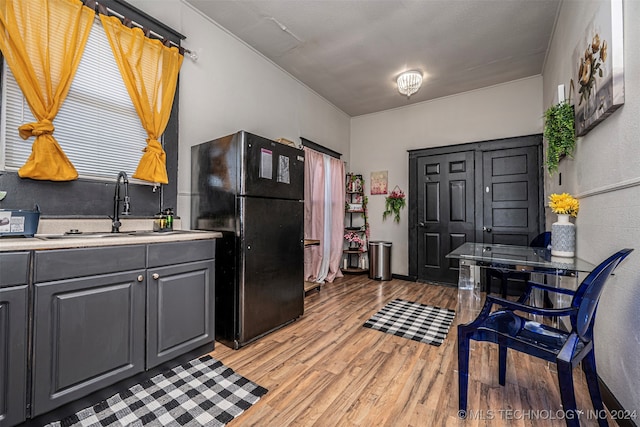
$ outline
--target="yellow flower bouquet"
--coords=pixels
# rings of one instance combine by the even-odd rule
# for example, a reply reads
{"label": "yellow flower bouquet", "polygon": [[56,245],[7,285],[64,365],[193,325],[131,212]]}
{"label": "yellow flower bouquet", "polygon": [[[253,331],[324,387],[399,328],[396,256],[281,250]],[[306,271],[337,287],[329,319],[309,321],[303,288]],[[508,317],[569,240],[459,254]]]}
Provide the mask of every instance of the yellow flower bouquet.
{"label": "yellow flower bouquet", "polygon": [[554,193],[549,196],[549,207],[551,208],[552,212],[560,215],[564,214],[576,217],[578,213],[579,209],[579,201],[568,193],[564,193],[560,194]]}

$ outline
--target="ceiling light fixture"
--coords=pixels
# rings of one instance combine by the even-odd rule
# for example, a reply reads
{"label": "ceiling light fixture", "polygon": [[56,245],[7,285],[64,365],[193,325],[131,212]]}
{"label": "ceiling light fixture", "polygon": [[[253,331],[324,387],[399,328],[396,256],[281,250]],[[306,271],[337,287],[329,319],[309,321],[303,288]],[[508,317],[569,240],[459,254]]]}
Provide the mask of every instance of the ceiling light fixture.
{"label": "ceiling light fixture", "polygon": [[401,94],[406,95],[408,99],[412,94],[418,91],[421,85],[422,81],[422,74],[418,71],[408,71],[403,73],[398,76],[397,81],[398,90]]}

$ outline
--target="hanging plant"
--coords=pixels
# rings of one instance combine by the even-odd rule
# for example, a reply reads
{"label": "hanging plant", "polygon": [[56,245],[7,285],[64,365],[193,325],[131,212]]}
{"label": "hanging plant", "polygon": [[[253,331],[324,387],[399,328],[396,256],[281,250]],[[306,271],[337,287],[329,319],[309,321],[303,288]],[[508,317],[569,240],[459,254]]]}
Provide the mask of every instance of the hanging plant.
{"label": "hanging plant", "polygon": [[383,213],[383,221],[390,215],[394,214],[394,221],[398,223],[400,222],[400,210],[406,206],[406,201],[404,192],[397,186],[396,186],[389,196],[385,200],[385,210]]}
{"label": "hanging plant", "polygon": [[558,164],[561,158],[565,156],[573,157],[576,141],[574,117],[574,107],[566,101],[562,102],[549,108],[544,112],[544,137],[548,144],[546,161],[545,163],[548,171],[551,175],[558,170]]}

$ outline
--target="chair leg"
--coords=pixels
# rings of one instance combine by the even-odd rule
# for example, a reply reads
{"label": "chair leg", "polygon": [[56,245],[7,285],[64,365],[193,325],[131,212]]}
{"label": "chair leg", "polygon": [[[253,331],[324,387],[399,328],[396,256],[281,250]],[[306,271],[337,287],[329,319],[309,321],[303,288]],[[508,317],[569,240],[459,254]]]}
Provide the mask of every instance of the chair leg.
{"label": "chair leg", "polygon": [[573,372],[571,363],[558,360],[557,363],[558,376],[561,399],[565,416],[565,420],[568,427],[578,427],[580,426],[576,404],[573,381]]}
{"label": "chair leg", "polygon": [[469,352],[470,341],[469,337],[464,334],[459,326],[458,331],[458,368],[459,402],[459,414],[463,414],[466,413],[467,405],[468,383]]}
{"label": "chair leg", "polygon": [[503,386],[506,384],[506,372],[507,356],[507,352],[508,348],[503,345],[499,345],[499,384]]}
{"label": "chair leg", "polygon": [[598,418],[598,423],[600,427],[605,427],[609,425],[606,419],[606,412],[603,404],[598,382],[598,378],[596,368],[595,354],[593,348],[582,361],[582,365],[585,375],[592,403]]}

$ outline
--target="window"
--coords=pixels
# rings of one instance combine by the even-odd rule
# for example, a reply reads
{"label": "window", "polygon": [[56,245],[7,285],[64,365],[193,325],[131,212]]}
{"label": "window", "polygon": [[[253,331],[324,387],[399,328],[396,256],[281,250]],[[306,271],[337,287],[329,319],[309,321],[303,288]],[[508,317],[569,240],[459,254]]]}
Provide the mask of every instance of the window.
{"label": "window", "polygon": [[[146,143],[147,133],[143,128],[123,82],[105,33],[98,18],[96,18],[78,69],[68,95],[54,121],[54,136],[78,172],[80,178],[103,179],[113,180],[118,171],[124,170],[131,177],[136,169]],[[0,151],[0,167],[5,170],[16,171],[25,163],[31,152],[31,146],[34,139],[22,140],[18,133],[18,127],[25,123],[36,121],[11,72],[5,62],[3,67],[2,104]]]}

